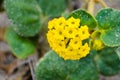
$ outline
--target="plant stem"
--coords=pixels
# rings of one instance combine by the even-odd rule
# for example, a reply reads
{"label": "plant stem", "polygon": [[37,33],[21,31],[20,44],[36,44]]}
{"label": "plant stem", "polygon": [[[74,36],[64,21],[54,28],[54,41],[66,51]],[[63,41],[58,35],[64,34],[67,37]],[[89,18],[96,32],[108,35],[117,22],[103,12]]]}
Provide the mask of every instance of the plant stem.
{"label": "plant stem", "polygon": [[92,14],[94,14],[94,4],[95,4],[94,0],[89,0],[88,7],[88,12]]}
{"label": "plant stem", "polygon": [[0,28],[0,40],[4,41],[4,36],[6,29],[7,28]]}
{"label": "plant stem", "polygon": [[68,4],[69,12],[73,11],[73,9],[72,0],[68,0]]}
{"label": "plant stem", "polygon": [[102,0],[94,0],[94,1],[99,3],[105,8],[107,8],[108,7],[106,3]]}
{"label": "plant stem", "polygon": [[30,59],[28,62],[29,64],[32,77],[33,80],[36,80],[34,70],[33,65]]}

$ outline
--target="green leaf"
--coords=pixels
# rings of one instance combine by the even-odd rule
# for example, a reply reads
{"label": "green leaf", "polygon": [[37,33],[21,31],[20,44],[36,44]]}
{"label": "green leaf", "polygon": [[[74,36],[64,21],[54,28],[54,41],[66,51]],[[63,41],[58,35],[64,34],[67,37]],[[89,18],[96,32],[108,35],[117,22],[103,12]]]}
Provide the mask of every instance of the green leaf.
{"label": "green leaf", "polygon": [[120,26],[119,26],[117,27],[116,27],[110,30],[108,30],[103,33],[102,32],[101,39],[102,40],[104,44],[111,47],[120,46]]}
{"label": "green leaf", "polygon": [[105,48],[102,50],[101,51],[97,51],[96,56],[95,54],[95,59],[98,69],[100,73],[106,76],[111,76],[119,73],[120,71],[120,60],[115,51],[115,48],[105,47],[107,48]]}
{"label": "green leaf", "polygon": [[15,32],[12,27],[8,27],[5,34],[5,38],[9,45],[11,50],[15,56],[16,56],[20,59],[24,59],[30,55],[34,53],[35,48],[31,41],[30,42],[27,38],[21,37],[15,33]]}
{"label": "green leaf", "polygon": [[120,11],[115,9],[109,8],[105,8],[107,9],[102,9],[102,10],[98,12],[96,18],[98,22],[98,25],[99,29],[105,30],[104,31],[101,35],[101,39],[105,45],[110,46],[108,47],[112,47],[119,46],[120,44]]}
{"label": "green leaf", "polygon": [[37,64],[36,70],[35,71],[37,79],[38,80],[98,80],[98,75],[96,67],[93,60],[90,55],[85,58],[83,58],[80,60],[65,60],[57,55],[54,51],[52,51],[48,52],[42,59],[41,58]]}
{"label": "green leaf", "polygon": [[110,29],[115,27],[119,25],[120,25],[120,11],[115,9],[109,8],[105,8],[107,9],[103,9],[98,12],[96,16],[96,18],[98,22],[98,27],[101,29]]}
{"label": "green leaf", "polygon": [[33,36],[35,35],[40,31],[41,27],[40,14],[41,14],[39,10],[40,10],[40,9],[36,1],[37,0],[13,0],[15,1],[11,0],[5,0],[6,11],[7,11],[8,16],[13,24],[14,24],[14,29],[17,33],[18,34],[22,36]]}
{"label": "green leaf", "polygon": [[42,11],[45,16],[54,17],[60,16],[62,12],[64,12],[66,8],[66,0],[56,0],[58,1],[54,0],[37,0],[39,4],[40,8],[41,6]]}
{"label": "green leaf", "polygon": [[69,17],[73,16],[75,18],[79,18],[81,20],[80,24],[81,26],[86,25],[91,29],[93,29],[97,26],[97,22],[93,16],[84,10],[80,10],[82,9],[78,10],[72,12]]}

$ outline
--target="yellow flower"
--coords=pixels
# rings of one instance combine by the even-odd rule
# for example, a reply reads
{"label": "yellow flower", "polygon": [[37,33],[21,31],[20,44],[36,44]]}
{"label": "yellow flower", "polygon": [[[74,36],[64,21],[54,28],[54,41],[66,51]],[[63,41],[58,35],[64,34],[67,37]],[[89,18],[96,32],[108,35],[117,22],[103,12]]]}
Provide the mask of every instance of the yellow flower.
{"label": "yellow flower", "polygon": [[[66,23],[66,21],[64,17],[60,17],[57,22],[56,22],[58,27],[63,28],[64,28],[64,27]],[[57,27],[56,26],[56,28],[57,28]]]}
{"label": "yellow flower", "polygon": [[[64,40],[64,29],[63,28],[59,28],[55,30],[55,35],[56,39]],[[53,36],[54,36],[54,35],[53,34]]]}
{"label": "yellow flower", "polygon": [[74,28],[78,28],[80,25],[80,19],[75,19],[74,17],[70,17],[66,22],[66,23],[68,26],[69,27]]}
{"label": "yellow flower", "polygon": [[82,46],[82,42],[80,38],[79,37],[77,38],[71,39],[69,45],[70,46],[71,46],[75,49],[77,49],[81,47]]}
{"label": "yellow flower", "polygon": [[[56,18],[48,22],[48,29],[51,29],[49,30],[54,29],[55,29],[56,25],[57,18],[56,20]],[[54,24],[54,25],[53,26],[53,24]]]}
{"label": "yellow flower", "polygon": [[81,26],[80,30],[79,31],[81,38],[81,40],[85,40],[85,39],[89,38],[90,35],[88,31],[88,27],[85,25],[86,26]]}
{"label": "yellow flower", "polygon": [[71,28],[67,27],[66,29],[65,27],[65,37],[70,38],[74,38],[76,33],[77,33],[77,30],[75,28]]}
{"label": "yellow flower", "polygon": [[57,44],[55,45],[56,49],[56,51],[60,51],[64,49],[65,49],[66,46],[64,45],[66,45],[64,41],[58,41],[60,40],[54,42]]}
{"label": "yellow flower", "polygon": [[93,49],[98,50],[102,50],[100,49],[104,48],[104,44],[103,43],[100,39],[96,39],[95,41],[94,39],[93,45]]}
{"label": "yellow flower", "polygon": [[80,52],[84,54],[81,55],[84,57],[89,53],[90,49],[90,46],[89,48],[88,43],[84,43],[86,44],[80,48]]}
{"label": "yellow flower", "polygon": [[82,44],[83,40],[84,40],[88,38],[89,38],[90,35],[88,31],[88,27],[85,25],[86,26],[81,26],[80,28],[80,19],[76,19],[73,17],[70,18],[66,20],[65,19],[64,17],[59,17],[61,18],[56,18],[50,21],[49,20],[48,26],[49,32],[48,30],[47,36],[48,42],[51,48],[61,57],[65,60],[77,60],[82,59],[80,58],[87,56],[85,55],[89,54],[90,49],[87,43],[86,42],[83,46],[83,42]]}
{"label": "yellow flower", "polygon": [[47,34],[47,38],[49,43],[51,43],[52,39],[53,39],[53,35],[55,35],[55,34],[54,30],[49,30]]}

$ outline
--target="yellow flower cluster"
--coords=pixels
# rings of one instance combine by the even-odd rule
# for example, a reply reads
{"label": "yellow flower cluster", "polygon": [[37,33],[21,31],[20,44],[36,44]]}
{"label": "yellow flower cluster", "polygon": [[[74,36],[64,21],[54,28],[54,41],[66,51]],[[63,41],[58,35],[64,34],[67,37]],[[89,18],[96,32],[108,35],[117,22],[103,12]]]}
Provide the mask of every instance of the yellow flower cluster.
{"label": "yellow flower cluster", "polygon": [[101,30],[98,30],[94,31],[91,35],[91,40],[89,42],[89,46],[94,50],[100,50],[104,48],[105,47],[104,43],[100,40],[100,36],[102,32]]}
{"label": "yellow flower cluster", "polygon": [[64,17],[59,17],[61,18],[56,18],[50,21],[49,20],[48,26],[49,32],[48,30],[47,37],[48,41],[51,48],[56,52],[57,52],[57,54],[63,58],[65,59],[63,60],[78,60],[83,57],[84,57],[89,53],[90,49],[88,45],[88,43],[84,43],[83,45],[83,40],[84,40],[88,38],[89,38],[90,35],[88,31],[88,27],[86,25],[82,26],[80,26],[80,19],[76,19],[72,17],[66,20],[65,19]]}
{"label": "yellow flower cluster", "polygon": [[103,43],[100,39],[97,39],[93,41],[93,45],[92,48],[96,50],[100,50],[104,48],[105,47]]}

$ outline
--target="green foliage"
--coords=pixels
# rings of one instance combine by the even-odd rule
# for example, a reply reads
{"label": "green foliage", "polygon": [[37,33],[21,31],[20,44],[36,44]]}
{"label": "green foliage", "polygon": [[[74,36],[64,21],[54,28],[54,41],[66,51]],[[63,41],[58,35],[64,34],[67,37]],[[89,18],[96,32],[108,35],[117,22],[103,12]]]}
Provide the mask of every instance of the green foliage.
{"label": "green foliage", "polygon": [[94,29],[97,25],[97,22],[94,17],[84,10],[80,10],[82,9],[78,10],[72,12],[69,17],[73,16],[75,18],[79,18],[81,20],[80,25],[87,25],[90,29]]}
{"label": "green foliage", "polygon": [[[39,0],[35,1],[37,0],[13,0],[15,1],[11,0],[5,0],[5,4],[7,13],[9,18],[10,18],[11,22],[15,25],[13,27],[14,29],[17,33],[18,34],[22,36],[28,37],[30,36],[34,36],[39,32],[42,27],[41,25],[43,21],[40,21],[43,19],[41,18],[45,16],[50,17],[55,17],[60,16],[63,11],[65,10],[66,6],[66,0]],[[61,5],[62,3],[62,7]]]}
{"label": "green foliage", "polygon": [[97,14],[96,18],[98,22],[98,26],[100,30],[101,29],[104,30],[104,31],[101,36],[101,39],[105,45],[112,47],[116,46],[120,46],[120,11],[115,9],[109,8],[105,9],[103,9],[97,13]]}
{"label": "green foliage", "polygon": [[41,27],[40,14],[39,9],[40,11],[40,9],[36,1],[34,0],[5,0],[6,11],[7,11],[8,16],[14,25],[14,29],[19,35],[24,36],[35,36],[33,35],[37,34]]}
{"label": "green foliage", "polygon": [[87,57],[80,60],[66,60],[66,61],[62,58],[57,55],[54,51],[51,51],[47,53],[44,57],[45,58],[40,59],[40,60],[37,64],[36,70],[36,74],[37,80],[98,80],[98,75],[96,67],[93,60],[89,54]]}
{"label": "green foliage", "polygon": [[[61,13],[65,10],[66,6],[66,0],[47,0],[49,1],[45,0],[16,0],[12,1],[14,0],[5,0],[6,11],[7,11],[8,16],[10,19],[12,23],[12,27],[15,32],[14,31],[14,35],[12,32],[13,37],[12,38],[7,34],[7,41],[9,44],[12,50],[17,57],[22,58],[27,57],[27,55],[32,53],[34,49],[33,48],[32,42],[30,42],[27,38],[27,41],[21,37],[20,36],[28,37],[34,36],[39,32],[42,27],[41,25],[45,24],[43,20],[44,16],[51,17],[60,16]],[[17,43],[12,43],[16,40]],[[24,48],[22,52],[21,54],[21,49]],[[21,38],[19,39],[17,39],[17,37]],[[23,47],[22,44],[25,44]],[[28,51],[26,50],[28,47]],[[59,5],[62,4],[62,6]],[[13,41],[11,40],[13,38]],[[15,48],[19,47],[18,48],[18,49]],[[22,45],[17,45],[20,44]],[[43,21],[41,21],[42,19]],[[17,35],[21,35],[19,36]],[[10,40],[12,41],[9,41]],[[29,50],[30,49],[32,50]]]}
{"label": "green foliage", "polygon": [[120,47],[117,47],[115,51],[117,54],[120,60]]}
{"label": "green foliage", "polygon": [[5,34],[5,38],[9,45],[11,50],[12,50],[13,54],[19,58],[19,59],[23,59],[27,57],[33,53],[34,53],[35,48],[31,41],[30,41],[26,38],[21,37],[15,33],[15,32],[12,27],[8,27],[6,33]]}
{"label": "green foliage", "polygon": [[[100,73],[107,76],[114,75],[120,72],[120,60],[118,56],[120,56],[120,11],[115,9],[110,8],[106,8],[99,11],[96,16],[96,20],[91,14],[84,10],[76,10],[74,11],[69,15],[64,14],[64,16],[68,18],[72,16],[75,18],[79,18],[80,20],[80,24],[81,26],[86,25],[89,27],[90,31],[94,31],[95,33],[96,28],[99,33],[92,37],[88,40],[86,40],[82,43],[93,39],[93,44],[95,40],[100,38],[102,41],[106,46],[104,49],[97,51],[93,51],[96,53],[91,52],[91,54],[84,58],[83,58],[79,60],[64,60],[60,57],[53,51],[48,52],[38,63],[35,71],[37,79],[38,80],[98,80],[98,74],[97,69],[98,67],[98,69]],[[31,41],[29,39],[31,38],[24,38],[34,36],[38,33],[43,26],[47,20],[46,21],[43,19],[48,19],[60,16],[62,12],[64,12],[66,8],[67,4],[65,3],[69,0],[5,0],[5,4],[7,13],[13,25],[12,26],[7,28],[7,30],[5,34],[5,38],[9,45],[13,53],[20,59],[24,59],[33,53],[35,49],[35,47]],[[36,44],[38,40],[33,39]],[[93,54],[93,57],[90,55]],[[93,59],[95,59],[95,63],[94,61]],[[99,26],[98,27],[98,28],[95,27]],[[25,36],[23,37],[20,36]],[[97,42],[96,45],[97,47]],[[96,65],[95,64],[96,61]]]}
{"label": "green foliage", "polygon": [[58,1],[54,0],[37,0],[39,4],[40,8],[41,6],[42,13],[46,16],[51,17],[55,17],[60,16],[63,11],[64,13],[64,11],[66,8],[66,0],[56,0]]}
{"label": "green foliage", "polygon": [[120,46],[120,26],[119,26],[117,27],[116,27],[110,30],[105,31],[101,36],[101,39],[105,45],[112,47],[116,46]]}
{"label": "green foliage", "polygon": [[106,8],[101,10],[97,13],[96,18],[98,22],[99,27],[98,25],[98,27],[101,29],[111,29],[119,25],[120,25],[120,18],[119,14],[120,16],[120,11],[115,9],[110,8]]}
{"label": "green foliage", "polygon": [[120,60],[115,51],[115,48],[105,47],[107,48],[102,49],[101,51],[97,51],[95,55],[95,59],[98,69],[100,73],[106,76],[109,76],[117,74],[120,72]]}

